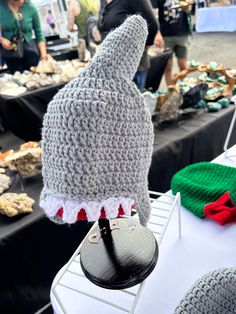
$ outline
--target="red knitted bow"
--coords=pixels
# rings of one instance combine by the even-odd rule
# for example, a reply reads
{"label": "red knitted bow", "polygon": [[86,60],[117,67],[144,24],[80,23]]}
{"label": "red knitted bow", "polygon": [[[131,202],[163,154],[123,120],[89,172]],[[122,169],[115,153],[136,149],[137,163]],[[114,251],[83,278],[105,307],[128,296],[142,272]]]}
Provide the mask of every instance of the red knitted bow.
{"label": "red knitted bow", "polygon": [[206,205],[204,207],[204,215],[207,217],[216,221],[220,224],[222,225],[230,223],[236,222],[236,206],[231,199],[230,196],[229,192],[226,192],[218,199],[214,202]]}

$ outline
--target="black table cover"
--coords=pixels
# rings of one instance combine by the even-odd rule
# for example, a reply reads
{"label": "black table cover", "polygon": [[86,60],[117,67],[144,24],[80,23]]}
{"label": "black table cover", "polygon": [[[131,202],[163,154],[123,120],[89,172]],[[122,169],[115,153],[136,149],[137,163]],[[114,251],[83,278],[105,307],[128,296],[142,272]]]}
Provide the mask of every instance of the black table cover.
{"label": "black table cover", "polygon": [[[35,177],[24,179],[24,184],[25,190],[29,196],[33,198],[36,202],[32,213],[11,218],[1,215],[0,218],[0,313],[14,313],[31,314],[49,302],[50,286],[56,274],[63,265],[67,262],[82,240],[91,226],[86,222],[79,222],[73,225],[57,225],[46,218],[43,212],[38,205],[38,201],[42,185],[41,175]],[[10,190],[12,192],[20,192],[19,176],[17,175]]]}
{"label": "black table cover", "polygon": [[3,96],[2,94],[0,97],[0,115],[2,122],[3,127],[7,130],[9,130],[14,133],[18,137],[26,141],[32,140],[37,141],[41,141],[41,136],[42,120],[47,108],[48,103],[59,90],[61,88],[66,84],[61,83],[51,86],[49,86],[35,90],[29,91],[17,97]]}

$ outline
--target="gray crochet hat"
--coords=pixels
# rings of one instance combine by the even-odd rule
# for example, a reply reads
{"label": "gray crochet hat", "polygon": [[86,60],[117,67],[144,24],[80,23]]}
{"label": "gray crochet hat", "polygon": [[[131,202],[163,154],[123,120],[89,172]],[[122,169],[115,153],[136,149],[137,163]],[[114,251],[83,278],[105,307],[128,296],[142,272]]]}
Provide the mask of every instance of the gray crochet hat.
{"label": "gray crochet hat", "polygon": [[232,314],[236,313],[236,268],[224,268],[210,272],[205,275],[194,284],[192,288],[188,291],[186,295],[178,306],[175,310],[174,314],[201,314],[199,313],[207,314]]}
{"label": "gray crochet hat", "polygon": [[142,97],[132,80],[143,52],[147,35],[147,24],[141,16],[135,15],[127,18],[123,24],[108,35],[91,62],[78,77],[70,82],[58,92],[48,106],[48,110],[44,117],[42,135],[43,157],[42,155],[44,188],[41,194],[40,205],[50,219],[58,222],[73,223],[84,213],[88,221],[97,221],[102,213],[108,218],[116,218],[121,210],[125,215],[130,215],[133,205],[137,209],[141,223],[145,225],[149,217],[150,208],[147,177],[152,155],[153,129],[150,115]]}

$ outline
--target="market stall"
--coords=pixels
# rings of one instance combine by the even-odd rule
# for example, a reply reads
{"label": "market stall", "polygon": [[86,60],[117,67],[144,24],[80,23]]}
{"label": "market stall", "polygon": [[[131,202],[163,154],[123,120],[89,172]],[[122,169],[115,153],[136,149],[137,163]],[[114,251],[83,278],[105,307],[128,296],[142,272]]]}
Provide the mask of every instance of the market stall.
{"label": "market stall", "polygon": [[[50,116],[44,120],[44,129],[47,122],[52,140],[46,148],[44,137],[42,149],[40,141],[41,137],[42,121],[50,100],[66,84],[78,76],[84,67],[79,60],[66,61],[59,64],[53,61],[49,64],[43,62],[38,66],[25,73],[16,73],[12,76],[4,76],[0,83],[0,115],[4,127],[14,133],[17,137],[6,133],[0,134],[0,176],[1,180],[0,205],[0,313],[34,313],[49,302],[49,292],[52,281],[59,269],[63,266],[84,237],[91,225],[86,222],[79,222],[70,226],[54,224],[46,218],[44,212],[39,206],[39,198],[43,185],[41,176],[53,172],[50,160],[55,160],[63,154],[66,158],[62,166],[69,165],[70,173],[66,176],[63,169],[57,173],[58,184],[61,188],[62,178],[65,178],[65,190],[68,189],[67,179],[72,175],[76,179],[71,185],[72,192],[78,183],[77,178],[85,178],[87,174],[77,176],[74,171],[76,164],[83,165],[80,158],[76,161],[71,155],[72,151],[77,154],[82,145],[74,140],[76,134],[87,136],[87,130],[83,123],[88,115],[88,123],[91,127],[91,134],[97,134],[90,113],[83,115],[87,110],[87,100],[93,112],[92,100],[100,99],[95,105],[106,114],[110,107],[115,121],[110,120],[109,132],[103,127],[107,125],[107,119],[95,112],[95,120],[102,120],[103,124],[98,123],[98,128],[105,132],[100,136],[102,140],[94,150],[96,156],[98,146],[102,149],[107,146],[106,135],[114,133],[122,141],[118,150],[124,148],[124,139],[120,132],[124,130],[123,126],[115,128],[117,120],[116,106],[111,109],[110,103],[122,102],[124,112],[119,110],[120,116],[119,121],[127,117],[125,112],[129,104],[123,96],[129,95],[134,109],[138,106],[145,115],[143,119],[141,114],[137,121],[147,121],[150,129],[149,156],[151,163],[148,180],[150,190],[165,192],[169,190],[172,177],[176,172],[192,163],[211,160],[222,152],[226,136],[235,107],[231,98],[236,89],[236,70],[226,69],[212,61],[208,66],[193,61],[188,72],[180,73],[175,79],[175,85],[163,91],[157,91],[166,63],[170,57],[170,53],[152,57],[146,88],[152,88],[149,98],[154,101],[153,128],[142,97],[138,94],[138,103],[133,96],[138,91],[132,83],[126,86],[132,86],[132,94],[125,93],[126,80],[122,79],[112,92],[113,98],[107,97],[108,107],[104,106],[100,90],[107,92],[107,83],[110,77],[102,77],[102,67],[97,67],[98,79],[92,91],[87,88],[89,84],[80,84],[69,91],[65,87],[50,105],[52,117],[58,114],[63,118],[67,115],[67,120],[63,121],[59,120],[51,124]],[[135,130],[137,125],[135,116],[131,113],[124,123],[131,135],[125,142],[131,139],[134,151],[139,146],[140,136],[145,128],[139,126],[137,142],[132,141],[131,123]],[[59,218],[68,204],[63,196],[63,202],[49,218]],[[106,161],[102,165],[106,170],[105,182],[109,178],[115,179],[120,190],[119,177],[112,176]],[[78,97],[84,107],[73,110],[73,105],[77,104],[79,87],[84,92],[85,98]],[[115,137],[105,155],[102,150],[101,156],[109,157],[111,149],[115,148],[115,157],[117,151]],[[48,168],[42,170],[42,153],[49,158]],[[188,74],[196,70],[201,71],[197,78],[187,78]],[[236,142],[236,131],[234,126],[229,146]],[[91,135],[91,141],[85,140],[86,146],[90,149],[96,141]],[[88,82],[86,75],[81,75],[79,79],[75,79],[68,87],[83,79]],[[97,174],[99,157],[95,161],[95,174],[101,179],[101,174]],[[82,122],[82,129],[77,129],[78,113]],[[113,78],[112,84],[116,85],[117,76],[122,78],[123,71]],[[85,188],[85,192],[96,181],[91,175],[91,182]],[[133,188],[141,177],[138,171],[138,177],[132,183]],[[69,131],[72,145],[67,146]],[[50,151],[58,143],[55,155]],[[100,75],[104,81],[103,90],[100,84]],[[91,70],[91,82],[96,78]],[[89,160],[85,147],[85,161]],[[128,158],[132,167],[136,164]],[[154,143],[151,141],[154,128]],[[127,151],[123,150],[123,155],[127,157]],[[55,178],[51,178],[49,182],[56,182]],[[73,201],[69,196],[68,200],[71,205]],[[68,131],[64,126],[72,126]],[[144,139],[144,152],[147,147]],[[73,218],[78,219],[77,211]],[[72,114],[74,123],[70,123]],[[22,140],[31,141],[23,144]],[[138,161],[142,159],[136,154]],[[118,56],[116,48],[114,55]],[[62,130],[65,136],[60,136]],[[59,111],[54,107],[58,105]]]}
{"label": "market stall", "polygon": [[[79,223],[69,227],[54,224],[47,219],[38,204],[42,183],[41,174],[23,180],[25,192],[35,201],[32,213],[12,217],[0,216],[0,275],[1,279],[0,286],[0,312],[5,313],[12,312],[32,313],[32,309],[36,310],[49,301],[49,292],[52,281],[57,272],[67,261],[81,241],[88,230],[89,226],[83,223]],[[150,190],[167,191],[170,187],[170,182],[174,173],[186,166],[195,162],[212,159],[222,152],[225,139],[235,107],[231,105],[229,107],[215,113],[199,112],[196,116],[187,115],[175,123],[164,125],[155,129],[155,136],[153,149],[152,164],[149,174]],[[0,138],[2,146],[2,151],[19,146],[20,140],[14,137],[3,134]],[[10,177],[14,180],[9,191],[18,193],[22,192],[18,174],[12,172]],[[234,128],[229,146],[236,142],[236,129]]]}

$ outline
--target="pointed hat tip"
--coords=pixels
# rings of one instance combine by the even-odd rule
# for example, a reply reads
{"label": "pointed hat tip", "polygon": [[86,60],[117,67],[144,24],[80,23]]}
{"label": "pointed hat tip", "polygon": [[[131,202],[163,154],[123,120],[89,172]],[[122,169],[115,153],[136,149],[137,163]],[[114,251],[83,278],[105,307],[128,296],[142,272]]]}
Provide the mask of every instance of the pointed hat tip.
{"label": "pointed hat tip", "polygon": [[90,66],[87,70],[92,70],[94,75],[99,76],[108,77],[116,75],[127,77],[128,79],[132,80],[136,71],[143,53],[148,33],[147,22],[139,15],[131,15],[118,27],[109,33],[102,43],[101,47],[97,53],[92,60]]}
{"label": "pointed hat tip", "polygon": [[143,29],[146,33],[146,34],[148,33],[148,29],[146,20],[140,15],[138,14],[134,14],[136,15],[131,15],[127,17],[124,23],[135,23],[136,27],[138,26]]}

